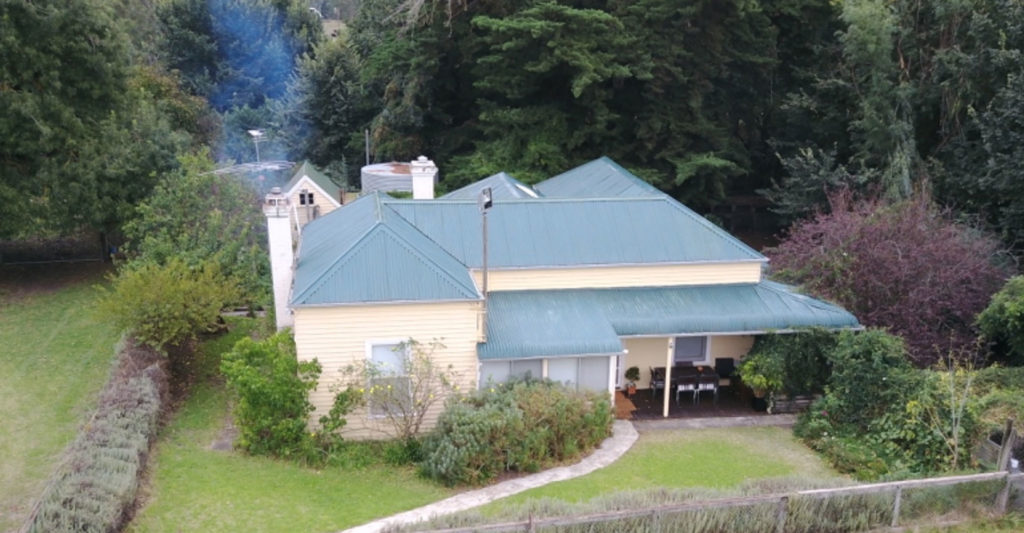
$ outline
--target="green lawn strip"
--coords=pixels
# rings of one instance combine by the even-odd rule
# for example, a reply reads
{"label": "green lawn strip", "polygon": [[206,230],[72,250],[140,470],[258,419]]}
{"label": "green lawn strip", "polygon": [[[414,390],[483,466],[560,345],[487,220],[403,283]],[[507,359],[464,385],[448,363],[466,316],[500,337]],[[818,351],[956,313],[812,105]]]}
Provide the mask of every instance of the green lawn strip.
{"label": "green lawn strip", "polygon": [[162,434],[151,462],[151,480],[145,505],[127,531],[335,531],[426,504],[447,497],[453,492],[417,477],[413,469],[382,466],[359,468],[306,468],[287,461],[248,456],[236,451],[217,451],[210,448],[228,416],[228,397],[223,387],[215,382],[206,382],[197,385]]}
{"label": "green lawn strip", "polygon": [[12,530],[24,520],[32,503],[57,465],[63,449],[73,440],[79,426],[92,409],[111,368],[118,332],[95,317],[91,310],[98,293],[91,285],[101,279],[96,277],[53,292],[41,292],[11,301],[0,301],[0,417],[3,421],[0,433],[0,531]]}
{"label": "green lawn strip", "polygon": [[794,438],[789,429],[769,427],[657,431],[644,433],[626,454],[612,465],[581,477],[540,487],[493,503],[481,510],[486,514],[494,514],[505,507],[518,505],[536,499],[548,498],[574,503],[587,501],[596,497],[623,491],[664,488],[695,488],[728,489],[735,488],[749,480],[782,477],[812,478],[817,479],[838,477],[817,456]]}

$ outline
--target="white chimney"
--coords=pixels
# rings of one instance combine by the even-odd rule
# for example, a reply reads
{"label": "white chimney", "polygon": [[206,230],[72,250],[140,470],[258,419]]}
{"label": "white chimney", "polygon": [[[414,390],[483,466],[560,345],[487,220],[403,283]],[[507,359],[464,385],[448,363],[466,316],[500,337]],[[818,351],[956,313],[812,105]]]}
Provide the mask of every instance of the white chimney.
{"label": "white chimney", "polygon": [[421,155],[415,160],[410,163],[410,171],[412,179],[413,199],[434,199],[434,188],[438,169],[434,162],[426,157]]}
{"label": "white chimney", "polygon": [[270,193],[266,195],[263,211],[267,219],[269,253],[272,277],[275,315],[277,330],[293,325],[293,319],[288,304],[292,284],[294,256],[293,249],[289,199],[278,187],[273,187]]}

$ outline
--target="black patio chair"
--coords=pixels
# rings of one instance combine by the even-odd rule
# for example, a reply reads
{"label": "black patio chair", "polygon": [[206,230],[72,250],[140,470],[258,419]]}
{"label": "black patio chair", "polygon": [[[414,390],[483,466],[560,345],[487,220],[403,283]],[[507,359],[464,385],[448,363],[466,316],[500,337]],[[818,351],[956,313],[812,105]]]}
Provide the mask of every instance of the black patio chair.
{"label": "black patio chair", "polygon": [[665,367],[649,367],[651,377],[650,382],[650,386],[652,398],[656,396],[657,389],[665,389]]}

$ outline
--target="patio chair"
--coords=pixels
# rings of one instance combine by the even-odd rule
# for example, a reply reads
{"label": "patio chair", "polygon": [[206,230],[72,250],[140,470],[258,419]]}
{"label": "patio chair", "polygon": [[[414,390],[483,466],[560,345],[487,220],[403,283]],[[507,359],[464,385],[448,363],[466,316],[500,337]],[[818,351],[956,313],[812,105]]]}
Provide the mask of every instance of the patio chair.
{"label": "patio chair", "polygon": [[650,386],[652,397],[655,397],[657,389],[665,389],[665,367],[649,367],[651,379],[650,380]]}
{"label": "patio chair", "polygon": [[699,403],[700,395],[703,392],[712,392],[714,397],[714,402],[717,406],[718,399],[719,381],[720,379],[717,373],[707,372],[700,375],[697,382],[697,389],[694,394],[695,398],[695,403]]}
{"label": "patio chair", "polygon": [[718,375],[719,379],[718,387],[731,387],[733,383],[735,372],[735,359],[731,358],[715,358],[715,371]]}
{"label": "patio chair", "polygon": [[676,385],[676,404],[680,406],[680,395],[683,393],[690,393],[693,395],[691,399],[693,403],[697,403],[698,387],[698,381],[696,376],[686,375],[688,376],[680,376]]}

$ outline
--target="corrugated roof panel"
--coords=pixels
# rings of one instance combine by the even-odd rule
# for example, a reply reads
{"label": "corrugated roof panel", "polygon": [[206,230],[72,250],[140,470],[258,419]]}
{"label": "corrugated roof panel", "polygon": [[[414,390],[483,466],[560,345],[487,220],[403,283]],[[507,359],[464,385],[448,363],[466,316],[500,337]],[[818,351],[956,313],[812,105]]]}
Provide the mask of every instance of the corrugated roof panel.
{"label": "corrugated roof panel", "polygon": [[497,200],[506,199],[528,199],[542,197],[536,190],[504,172],[500,172],[439,197],[441,199],[466,200],[476,200],[483,189],[488,187],[492,188],[492,198]]}
{"label": "corrugated roof panel", "polygon": [[542,291],[527,298],[504,297],[506,293],[494,293],[488,304],[488,331],[487,342],[478,345],[478,356],[481,360],[492,359],[525,358],[547,356],[614,354],[622,352],[622,346],[618,336],[599,309],[587,306],[584,301],[573,298],[562,298],[558,291]]}
{"label": "corrugated roof panel", "polygon": [[460,280],[432,263],[418,250],[385,225],[377,225],[348,253],[311,287],[306,291],[296,295],[294,303],[298,305],[392,301],[433,301],[477,299],[478,295],[467,274]]}
{"label": "corrugated roof panel", "polygon": [[666,196],[663,192],[636,176],[607,157],[601,157],[539,183],[533,187],[548,197],[569,198],[616,198],[639,197],[657,197]]}
{"label": "corrugated roof panel", "polygon": [[467,269],[446,251],[410,225],[407,221],[381,205],[382,194],[370,194],[309,224],[304,229],[295,276],[292,304],[306,305],[379,301],[477,299],[479,295]]}
{"label": "corrugated roof panel", "polygon": [[[766,260],[763,256],[677,202],[665,196],[657,198],[561,200],[545,199],[496,201],[488,213],[489,263],[491,267],[551,267],[587,265],[680,262]],[[482,266],[482,240],[481,217],[475,202],[447,200],[423,201],[385,199],[385,204],[399,214],[466,265],[474,268]]]}
{"label": "corrugated roof panel", "polygon": [[794,292],[790,287],[768,281],[758,284],[679,287],[495,292],[488,296],[488,342],[478,346],[479,357],[493,359],[524,358],[548,355],[577,355],[621,352],[621,344],[612,350],[609,331],[618,336],[756,332],[810,327],[849,328],[860,326],[857,319],[843,308]]}

